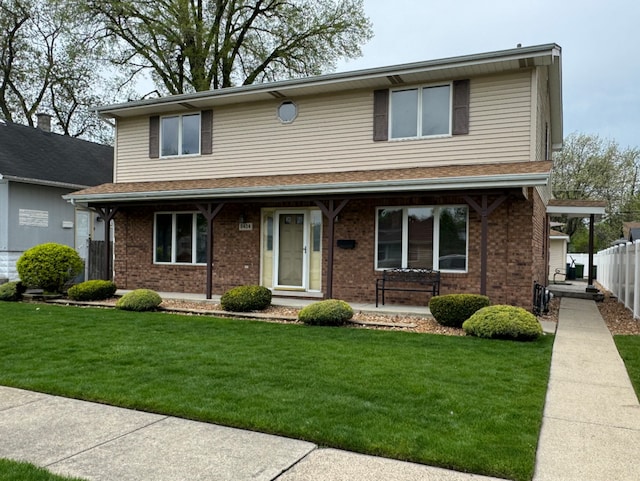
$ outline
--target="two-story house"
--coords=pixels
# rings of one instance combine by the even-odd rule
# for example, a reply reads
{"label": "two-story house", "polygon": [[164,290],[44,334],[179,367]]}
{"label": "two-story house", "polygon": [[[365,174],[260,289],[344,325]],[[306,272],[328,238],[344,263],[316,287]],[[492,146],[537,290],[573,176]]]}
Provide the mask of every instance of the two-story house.
{"label": "two-story house", "polygon": [[[237,285],[262,284],[277,294],[371,302],[375,297],[375,281],[381,270],[396,267],[423,267],[441,270],[441,293],[467,292],[486,293],[493,302],[531,307],[532,283],[548,279],[548,225],[546,208],[550,195],[551,152],[563,145],[561,51],[556,43],[466,56],[255,85],[242,86],[101,107],[99,114],[117,120],[114,182],[70,194],[67,198],[98,210],[115,225],[114,280],[121,289],[150,288],[161,291],[219,293]],[[425,302],[424,297],[399,292],[389,297],[388,302]]]}

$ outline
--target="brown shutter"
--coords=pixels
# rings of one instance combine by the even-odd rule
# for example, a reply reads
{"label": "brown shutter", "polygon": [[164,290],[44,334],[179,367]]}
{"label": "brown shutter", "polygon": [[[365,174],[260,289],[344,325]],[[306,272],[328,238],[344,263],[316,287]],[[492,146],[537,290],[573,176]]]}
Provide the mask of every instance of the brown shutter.
{"label": "brown shutter", "polygon": [[159,124],[160,126],[159,116],[151,116],[149,120],[149,158],[159,158]]}
{"label": "brown shutter", "polygon": [[213,110],[205,110],[201,112],[201,144],[200,148],[201,154],[212,154],[212,124]]}
{"label": "brown shutter", "polygon": [[389,98],[389,92],[388,88],[383,90],[378,90],[374,91],[374,105],[373,128],[373,141],[388,141],[388,120]]}
{"label": "brown shutter", "polygon": [[470,87],[470,82],[467,78],[466,80],[458,80],[453,82],[453,135],[469,134],[469,109]]}

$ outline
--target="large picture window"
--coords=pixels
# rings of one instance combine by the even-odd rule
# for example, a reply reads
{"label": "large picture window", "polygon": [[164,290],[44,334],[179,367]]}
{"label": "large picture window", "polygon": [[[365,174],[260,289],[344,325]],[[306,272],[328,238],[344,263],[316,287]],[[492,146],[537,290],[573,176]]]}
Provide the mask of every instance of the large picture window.
{"label": "large picture window", "polygon": [[201,264],[206,263],[207,222],[202,214],[189,212],[190,213],[157,213],[155,217],[154,240],[154,263]]}
{"label": "large picture window", "polygon": [[439,270],[467,271],[468,234],[468,208],[464,206],[412,206],[410,207],[386,207],[377,209],[376,230],[376,269],[399,268],[431,268]]}
{"label": "large picture window", "polygon": [[397,90],[391,90],[390,131],[392,139],[415,138],[447,135],[451,135],[451,85],[443,85]]}
{"label": "large picture window", "polygon": [[200,153],[200,113],[195,114],[161,117],[161,127],[160,131],[161,141],[161,156],[169,156],[196,155]]}

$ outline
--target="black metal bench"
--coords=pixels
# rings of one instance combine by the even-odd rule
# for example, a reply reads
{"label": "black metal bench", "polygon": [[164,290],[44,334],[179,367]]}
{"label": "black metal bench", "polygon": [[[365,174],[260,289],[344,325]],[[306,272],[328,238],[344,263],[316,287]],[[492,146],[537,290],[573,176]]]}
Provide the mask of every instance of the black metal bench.
{"label": "black metal bench", "polygon": [[430,292],[434,296],[439,295],[440,277],[440,272],[430,269],[399,269],[390,269],[382,271],[382,278],[376,279],[376,307],[378,307],[379,301],[379,293],[382,292],[382,305],[385,305],[385,291],[427,292]]}

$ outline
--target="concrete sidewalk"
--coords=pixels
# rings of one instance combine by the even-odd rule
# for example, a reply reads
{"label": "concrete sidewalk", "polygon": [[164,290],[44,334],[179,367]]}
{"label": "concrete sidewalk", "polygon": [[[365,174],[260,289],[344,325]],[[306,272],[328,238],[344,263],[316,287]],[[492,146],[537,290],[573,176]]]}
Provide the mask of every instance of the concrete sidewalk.
{"label": "concrete sidewalk", "polygon": [[322,449],[312,443],[254,432],[136,411],[0,386],[0,458],[28,461],[58,474],[102,481],[159,481],[198,480],[241,481],[247,480],[280,481],[490,481],[496,478],[461,473],[427,466],[331,449]]}
{"label": "concrete sidewalk", "polygon": [[623,362],[594,301],[569,298],[562,298],[542,427],[538,448],[534,481],[636,481],[640,476],[640,407]]}
{"label": "concrete sidewalk", "polygon": [[[492,478],[319,447],[312,443],[269,435],[4,387],[0,387],[0,458],[29,461],[59,474],[104,481],[224,480],[333,481],[488,481]],[[636,480],[640,471],[640,407],[616,348],[594,301],[562,299],[559,325],[554,347],[551,374],[538,450],[535,481]]]}

